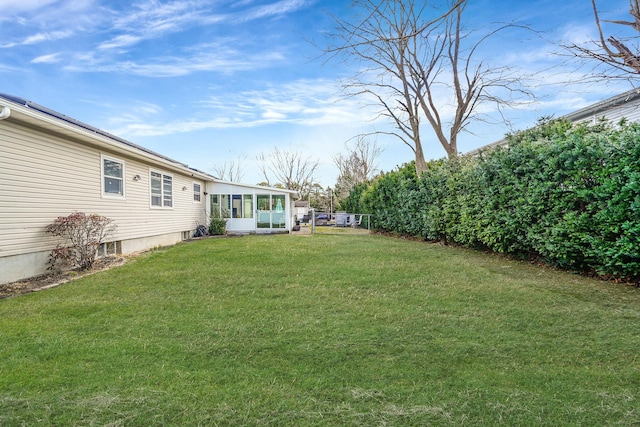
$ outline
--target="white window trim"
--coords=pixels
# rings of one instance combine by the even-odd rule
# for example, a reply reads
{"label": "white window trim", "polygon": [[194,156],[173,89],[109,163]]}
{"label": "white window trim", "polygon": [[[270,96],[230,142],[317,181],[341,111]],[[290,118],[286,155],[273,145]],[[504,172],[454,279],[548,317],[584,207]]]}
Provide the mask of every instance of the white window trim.
{"label": "white window trim", "polygon": [[[124,160],[113,157],[107,155],[101,154],[100,159],[100,168],[101,196],[102,198],[117,199],[126,199],[126,165]],[[104,180],[105,180],[104,161],[107,160],[119,163],[122,165],[122,194],[105,193],[105,189]]]}
{"label": "white window trim", "polygon": [[[202,203],[203,201],[204,196],[203,193],[203,184],[200,182],[193,181],[192,186],[192,192],[193,194],[192,199],[193,203]],[[199,199],[201,200],[195,200],[195,185],[199,185],[200,186]]]}
{"label": "white window trim", "polygon": [[[176,198],[174,187],[174,175],[167,173],[159,170],[151,169],[149,171],[149,205],[151,209],[158,209],[171,210],[175,208]],[[156,206],[152,204],[152,173],[161,174],[161,181],[160,206]],[[172,206],[164,206],[164,177],[170,177],[172,184],[171,198]]]}

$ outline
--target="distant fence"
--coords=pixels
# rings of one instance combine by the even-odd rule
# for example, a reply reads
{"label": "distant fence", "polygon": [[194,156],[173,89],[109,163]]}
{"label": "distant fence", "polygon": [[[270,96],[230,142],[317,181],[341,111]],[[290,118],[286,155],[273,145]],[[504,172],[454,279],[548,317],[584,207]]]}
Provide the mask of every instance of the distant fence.
{"label": "distant fence", "polygon": [[342,212],[327,213],[323,212],[315,212],[309,215],[309,223],[312,227],[312,229],[318,226],[350,228],[360,228],[370,230],[371,218],[371,214],[362,214]]}

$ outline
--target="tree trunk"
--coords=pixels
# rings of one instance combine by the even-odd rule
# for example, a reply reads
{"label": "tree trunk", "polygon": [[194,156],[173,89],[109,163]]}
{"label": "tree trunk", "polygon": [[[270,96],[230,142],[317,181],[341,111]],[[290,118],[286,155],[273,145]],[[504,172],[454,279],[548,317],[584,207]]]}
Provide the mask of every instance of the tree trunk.
{"label": "tree trunk", "polygon": [[421,143],[418,141],[415,148],[415,161],[416,173],[419,178],[423,171],[427,171],[427,165],[425,159],[424,154]]}

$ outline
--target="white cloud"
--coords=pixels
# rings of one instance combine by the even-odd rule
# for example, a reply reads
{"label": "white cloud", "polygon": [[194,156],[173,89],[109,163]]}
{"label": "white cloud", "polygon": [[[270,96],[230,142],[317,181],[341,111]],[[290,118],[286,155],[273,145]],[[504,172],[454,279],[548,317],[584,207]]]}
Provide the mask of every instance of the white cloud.
{"label": "white cloud", "polygon": [[210,99],[207,103],[217,114],[225,114],[232,115],[241,119],[243,123],[263,123],[263,121],[296,123],[314,126],[348,123],[355,120],[369,120],[373,115],[370,110],[362,109],[362,104],[357,100],[350,100],[342,99],[338,93],[339,88],[338,83],[332,80],[315,80],[305,79],[276,85],[272,84],[267,89],[245,91],[237,93],[226,93]]}
{"label": "white cloud", "polygon": [[149,115],[154,114],[158,114],[164,111],[164,109],[160,106],[159,105],[147,102],[143,102],[139,101],[135,106],[135,111],[142,114]]}
{"label": "white cloud", "polygon": [[20,1],[24,6],[12,0],[0,0],[0,20],[3,30],[3,40],[0,48],[14,48],[20,46],[27,46],[59,41],[84,32],[83,26],[89,22],[92,29],[100,27],[100,18],[99,7],[95,7],[94,0],[56,0],[52,1],[46,0],[39,1],[29,0]]}
{"label": "white cloud", "polygon": [[9,72],[14,73],[19,72],[22,70],[20,68],[10,65],[5,64],[0,62],[0,72]]}
{"label": "white cloud", "polygon": [[236,93],[226,93],[213,97],[202,103],[203,108],[199,111],[198,116],[187,118],[169,115],[170,119],[166,120],[162,110],[153,106],[146,109],[132,107],[129,112],[120,112],[109,121],[118,129],[114,133],[125,137],[170,135],[208,129],[252,128],[285,123],[316,127],[329,126],[338,126],[349,127],[369,121],[373,116],[371,110],[363,109],[361,104],[353,100],[341,100],[336,94],[336,83],[328,80],[301,80],[279,85],[272,85],[263,91],[255,90]]}
{"label": "white cloud", "polygon": [[137,41],[156,38],[168,33],[177,32],[198,24],[202,12],[198,8],[198,2],[190,1],[178,1],[162,3],[152,0],[135,4],[134,8],[123,11],[112,11],[114,20],[109,24],[114,31],[121,31],[125,33],[118,37]]}
{"label": "white cloud", "polygon": [[130,46],[138,43],[142,38],[138,36],[128,35],[120,35],[100,44],[99,44],[97,48],[102,50],[105,49],[111,49]]}
{"label": "white cloud", "polygon": [[595,25],[592,21],[591,23],[582,24],[574,23],[566,26],[563,30],[561,36],[561,41],[565,44],[571,44],[582,45],[590,42],[596,39],[597,35],[595,29]]}
{"label": "white cloud", "polygon": [[31,44],[36,44],[49,39],[49,38],[46,34],[42,33],[38,33],[31,36],[29,36],[21,43],[26,45]]}
{"label": "white cloud", "polygon": [[39,33],[28,37],[21,43],[25,45],[35,44],[47,41],[54,41],[70,37],[74,33],[71,31],[56,31],[45,33]]}
{"label": "white cloud", "polygon": [[[114,13],[115,18],[112,23],[112,29],[124,32],[120,37],[136,42],[156,38],[166,34],[180,32],[195,27],[220,23],[243,23],[264,18],[284,15],[298,10],[308,5],[308,0],[283,0],[270,4],[246,9],[235,13],[216,13],[211,11],[212,7],[211,3],[206,1],[181,0],[165,3],[159,3],[155,0],[149,0],[136,4],[133,9],[118,13]],[[110,42],[103,44],[103,48],[112,47]],[[243,5],[252,3],[243,1]],[[118,43],[114,43],[114,47],[119,47]],[[233,4],[237,8],[239,3]]]}
{"label": "white cloud", "polygon": [[60,56],[59,52],[54,54],[43,55],[35,58],[30,62],[35,64],[42,63],[50,64],[60,62]]}
{"label": "white cloud", "polygon": [[[114,4],[98,0],[0,0],[0,7],[24,13],[19,17],[24,23],[9,33],[14,36],[0,43],[0,48],[6,49],[24,45],[52,43],[74,36],[73,46],[56,43],[55,50],[62,53],[67,45],[74,54],[38,52],[40,56],[33,59],[31,63],[60,62],[65,70],[77,72],[102,73],[114,72],[144,77],[162,78],[177,77],[202,72],[230,73],[268,68],[291,60],[285,46],[264,45],[264,39],[248,38],[244,35],[228,36],[234,32],[217,30],[215,25],[238,26],[247,21],[283,15],[307,6],[308,0],[283,0],[260,6],[253,6],[253,2],[233,2],[229,5],[208,0],[179,0],[171,1],[143,0],[129,5],[125,2],[122,9],[116,9]],[[208,37],[203,42],[192,45],[181,40],[182,34],[207,26]],[[159,45],[153,40],[165,38],[174,47],[170,56],[163,54],[157,55]],[[132,47],[145,41],[150,47],[132,54]],[[29,35],[21,35],[22,28],[32,31]]]}
{"label": "white cloud", "polygon": [[307,2],[304,0],[283,0],[275,3],[254,8],[241,16],[240,21],[248,21],[268,17],[282,15],[296,11],[306,6]]}
{"label": "white cloud", "polygon": [[16,24],[21,27],[37,27],[50,29],[55,28],[75,28],[83,25],[84,23],[89,22],[95,26],[99,21],[101,8],[95,3],[100,0],[0,0],[0,21],[8,21],[12,24]]}
{"label": "white cloud", "polygon": [[7,20],[11,19],[11,15],[20,13],[24,12],[33,11],[44,7],[56,2],[58,0],[2,0],[0,3],[0,16],[4,16],[4,18],[0,18],[0,20]]}
{"label": "white cloud", "polygon": [[165,78],[183,76],[198,72],[215,72],[226,74],[244,70],[256,70],[266,68],[283,61],[286,57],[283,53],[275,50],[265,53],[246,52],[227,46],[215,44],[209,45],[197,46],[185,49],[185,52],[175,52],[176,56],[167,56],[148,58],[141,57],[136,60],[118,61],[117,56],[101,55],[97,56],[92,52],[86,52],[75,55],[73,63],[64,68],[70,71],[83,72],[120,73],[146,77]]}
{"label": "white cloud", "polygon": [[283,113],[272,110],[267,110],[263,112],[261,116],[266,120],[275,120],[277,121],[281,120],[285,120],[287,117],[287,115]]}

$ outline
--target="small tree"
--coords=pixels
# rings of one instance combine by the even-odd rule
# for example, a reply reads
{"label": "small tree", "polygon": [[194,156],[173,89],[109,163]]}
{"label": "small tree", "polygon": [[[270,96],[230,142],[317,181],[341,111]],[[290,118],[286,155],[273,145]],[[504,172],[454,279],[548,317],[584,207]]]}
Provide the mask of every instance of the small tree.
{"label": "small tree", "polygon": [[308,198],[310,207],[316,209],[316,211],[329,212],[333,210],[333,191],[330,187],[324,188],[319,184],[314,184],[312,187]]}
{"label": "small tree", "polygon": [[348,155],[340,154],[333,157],[333,161],[339,171],[339,175],[335,187],[335,193],[341,201],[345,199],[354,187],[371,179],[378,171],[377,161],[382,151],[374,140],[372,143],[363,136],[359,136],[354,147],[348,147],[351,151]]}
{"label": "small tree", "polygon": [[117,228],[112,219],[96,214],[88,215],[82,212],[75,212],[70,215],[59,217],[45,228],[47,232],[63,238],[63,242],[54,248],[49,257],[50,269],[78,268],[85,270],[92,268],[96,258],[99,247],[110,236],[115,232]]}

